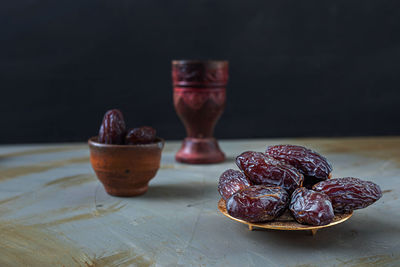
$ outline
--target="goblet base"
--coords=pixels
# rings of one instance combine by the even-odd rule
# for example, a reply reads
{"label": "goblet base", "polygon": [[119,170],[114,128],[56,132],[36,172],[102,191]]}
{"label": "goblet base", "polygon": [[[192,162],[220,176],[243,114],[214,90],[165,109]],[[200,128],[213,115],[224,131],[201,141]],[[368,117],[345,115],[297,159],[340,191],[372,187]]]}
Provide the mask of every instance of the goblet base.
{"label": "goblet base", "polygon": [[194,164],[204,164],[219,163],[225,161],[225,155],[221,150],[216,139],[214,138],[191,138],[187,137],[189,138],[185,138],[180,149],[177,153],[175,157],[176,160],[183,163]]}

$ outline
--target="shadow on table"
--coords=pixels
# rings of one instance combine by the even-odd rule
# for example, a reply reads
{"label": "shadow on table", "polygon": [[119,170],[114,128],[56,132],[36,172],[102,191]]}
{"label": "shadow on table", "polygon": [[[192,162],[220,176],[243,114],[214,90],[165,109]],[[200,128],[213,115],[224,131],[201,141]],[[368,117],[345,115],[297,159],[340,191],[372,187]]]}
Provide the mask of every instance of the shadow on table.
{"label": "shadow on table", "polygon": [[211,197],[214,197],[217,193],[217,187],[216,183],[184,183],[180,184],[160,184],[150,185],[148,192],[140,197],[147,199],[156,199],[158,200],[163,199],[167,200],[178,199],[186,199],[190,201]]}
{"label": "shadow on table", "polygon": [[230,162],[234,163],[236,159],[237,155],[236,156],[228,155],[230,156],[226,156],[226,158],[224,162],[225,163],[232,163]]}
{"label": "shadow on table", "polygon": [[245,233],[246,237],[251,239],[256,242],[267,242],[286,249],[297,249],[302,251],[311,253],[315,250],[324,249],[330,249],[334,250],[343,249],[350,249],[353,251],[362,251],[370,248],[371,244],[377,244],[383,240],[388,242],[396,240],[400,237],[400,229],[399,225],[392,221],[385,220],[385,218],[381,218],[367,217],[368,220],[359,218],[352,218],[340,225],[318,230],[315,236],[311,235],[310,231],[288,231],[257,229]]}

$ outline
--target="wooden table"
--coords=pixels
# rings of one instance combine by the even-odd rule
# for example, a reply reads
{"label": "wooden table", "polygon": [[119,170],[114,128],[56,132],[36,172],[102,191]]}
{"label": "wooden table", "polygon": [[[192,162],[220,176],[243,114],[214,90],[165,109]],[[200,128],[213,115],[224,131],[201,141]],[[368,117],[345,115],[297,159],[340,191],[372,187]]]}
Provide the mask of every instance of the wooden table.
{"label": "wooden table", "polygon": [[[89,152],[86,144],[37,145],[0,146],[0,266],[229,266],[400,266],[400,204],[398,199],[400,190],[400,137],[381,138],[241,140],[235,141],[222,141],[221,146],[228,158],[224,164],[201,166],[179,164],[174,161],[174,155],[179,147],[179,142],[167,142],[158,174],[152,181],[147,194],[134,198],[118,198],[107,195],[95,176],[88,159]],[[315,237],[305,232],[287,232],[276,230],[261,230],[249,231],[246,226],[226,218],[217,211],[218,194],[216,189],[219,175],[226,169],[235,168],[234,157],[245,150],[263,151],[268,144],[289,143],[309,146],[327,156],[334,166],[334,177],[352,176],[374,181],[380,185],[384,193],[383,198],[374,205],[362,210],[357,210],[351,219],[339,225],[320,230]]]}

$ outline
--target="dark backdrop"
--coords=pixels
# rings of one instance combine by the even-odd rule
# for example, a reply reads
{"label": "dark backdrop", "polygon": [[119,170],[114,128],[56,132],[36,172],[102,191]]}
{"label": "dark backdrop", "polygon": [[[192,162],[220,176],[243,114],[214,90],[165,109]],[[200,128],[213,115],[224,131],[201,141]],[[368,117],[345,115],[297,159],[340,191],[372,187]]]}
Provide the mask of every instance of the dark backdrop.
{"label": "dark backdrop", "polygon": [[186,134],[173,109],[170,70],[170,60],[175,59],[226,59],[230,61],[230,77],[227,108],[216,129],[218,138],[237,138],[305,136],[400,135],[399,113],[400,85],[400,5],[398,0],[328,1],[268,1],[198,0],[194,1],[156,0],[56,0],[18,0],[0,2],[0,77],[1,85],[0,108],[1,114],[0,143],[83,141],[96,134],[104,112],[111,108],[121,108],[130,126],[151,125],[158,129],[159,135],[169,139],[181,138]]}

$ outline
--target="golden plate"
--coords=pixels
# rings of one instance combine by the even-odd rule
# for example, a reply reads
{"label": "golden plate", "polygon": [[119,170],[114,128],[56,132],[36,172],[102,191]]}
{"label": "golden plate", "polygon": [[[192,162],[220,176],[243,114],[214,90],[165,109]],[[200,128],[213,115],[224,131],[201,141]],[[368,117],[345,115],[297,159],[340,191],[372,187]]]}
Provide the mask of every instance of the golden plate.
{"label": "golden plate", "polygon": [[227,213],[225,201],[222,198],[218,203],[218,208],[222,214],[233,220],[243,223],[248,225],[249,230],[253,230],[253,227],[266,228],[264,229],[287,230],[311,230],[313,236],[317,231],[319,229],[328,227],[339,224],[349,219],[352,215],[352,213],[343,214],[339,214],[335,215],[334,219],[330,224],[321,226],[317,226],[305,225],[297,223],[288,213],[285,213],[274,221],[259,223],[253,223],[242,220],[231,216]]}

